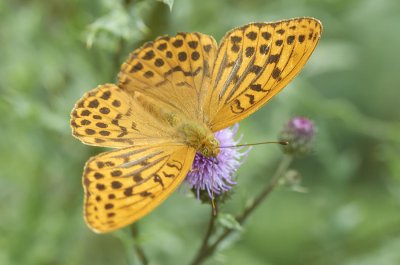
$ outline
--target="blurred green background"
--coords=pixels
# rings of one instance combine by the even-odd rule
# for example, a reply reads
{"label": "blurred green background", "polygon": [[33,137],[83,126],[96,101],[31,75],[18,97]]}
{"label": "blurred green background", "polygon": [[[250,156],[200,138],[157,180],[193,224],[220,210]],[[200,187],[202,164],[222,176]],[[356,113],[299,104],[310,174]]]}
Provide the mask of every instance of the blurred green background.
{"label": "blurred green background", "polygon": [[[292,167],[300,173],[309,193],[299,193],[283,187],[274,192],[265,204],[260,207],[245,225],[243,232],[231,238],[207,264],[340,265],[400,265],[400,121],[399,113],[400,91],[400,51],[400,3],[396,0],[249,0],[243,1],[175,0],[171,13],[168,6],[158,1],[116,1],[62,0],[44,1],[1,0],[0,5],[0,125],[0,264],[124,264],[128,264],[125,246],[115,234],[97,235],[90,231],[83,222],[81,176],[85,161],[91,156],[104,150],[84,145],[70,135],[69,114],[75,102],[87,91],[105,82],[114,82],[120,65],[129,53],[144,42],[162,34],[173,34],[179,31],[198,31],[212,35],[218,40],[231,28],[254,21],[270,21],[300,16],[311,16],[320,19],[325,27],[321,42],[304,70],[288,87],[261,110],[241,123],[240,131],[246,142],[274,140],[285,123],[293,116],[302,115],[314,120],[318,128],[314,154],[295,161]],[[164,204],[140,222],[140,240],[152,264],[188,264],[199,246],[207,224],[210,208],[178,191]],[[238,173],[238,186],[234,197],[221,211],[232,213],[238,212],[268,181],[282,156],[278,146],[256,146]]]}

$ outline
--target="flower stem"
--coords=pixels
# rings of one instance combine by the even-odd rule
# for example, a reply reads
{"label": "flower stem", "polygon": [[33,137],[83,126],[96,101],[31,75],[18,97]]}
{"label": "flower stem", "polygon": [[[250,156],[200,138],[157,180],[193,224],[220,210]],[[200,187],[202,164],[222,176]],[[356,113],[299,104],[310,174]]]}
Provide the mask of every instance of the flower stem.
{"label": "flower stem", "polygon": [[[218,213],[217,204],[215,204],[215,209],[212,207],[211,206],[210,218],[208,226],[207,231],[204,237],[200,248],[199,249],[198,253],[202,253],[208,247],[208,243],[210,238],[214,231],[215,224],[216,218]],[[214,213],[216,212],[217,214]]]}
{"label": "flower stem", "polygon": [[149,263],[149,262],[145,254],[145,253],[140,244],[137,243],[138,235],[138,229],[137,224],[134,224],[130,226],[130,228],[132,237],[134,240],[135,241],[133,247],[136,254],[142,265],[148,265]]}
{"label": "flower stem", "polygon": [[266,186],[264,188],[260,193],[249,206],[246,207],[243,212],[236,217],[236,220],[241,224],[246,220],[250,213],[252,213],[268,196],[274,189],[277,185],[278,184],[281,177],[285,174],[291,163],[293,159],[292,156],[286,155],[285,155],[280,162],[280,163],[275,173],[271,179],[270,183]]}
{"label": "flower stem", "polygon": [[[292,161],[292,156],[285,155],[282,159],[275,173],[271,179],[270,183],[261,191],[251,204],[244,209],[240,214],[235,217],[236,221],[241,225],[243,224],[250,215],[268,196],[274,189],[278,184],[280,179],[285,173],[289,167]],[[212,243],[208,242],[211,236],[214,229],[215,221],[215,216],[211,213],[210,221],[206,236],[203,240],[202,246],[199,250],[194,260],[189,264],[194,265],[199,265],[201,264],[216,251],[221,242],[234,232],[237,230],[230,228],[225,228],[221,235]]]}

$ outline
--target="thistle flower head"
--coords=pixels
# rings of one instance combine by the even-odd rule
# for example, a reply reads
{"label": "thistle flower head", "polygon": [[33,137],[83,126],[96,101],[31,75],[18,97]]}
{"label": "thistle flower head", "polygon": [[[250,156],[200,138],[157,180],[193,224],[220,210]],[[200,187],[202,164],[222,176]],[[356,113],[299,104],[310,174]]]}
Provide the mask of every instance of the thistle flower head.
{"label": "thistle flower head", "polygon": [[280,135],[280,141],[285,141],[289,143],[288,145],[282,146],[284,152],[288,154],[295,154],[300,155],[305,154],[311,151],[312,147],[312,141],[314,137],[316,130],[313,122],[305,117],[293,117],[283,129]]}
{"label": "thistle flower head", "polygon": [[[198,199],[204,196],[201,195],[207,194],[209,198],[214,199],[214,196],[218,196],[223,194],[232,189],[232,188],[236,183],[234,180],[233,176],[242,163],[244,157],[246,157],[250,149],[249,148],[245,150],[241,147],[237,148],[221,148],[217,157],[206,157],[199,153],[196,153],[192,167],[186,178],[187,185],[195,192]],[[240,141],[241,137],[237,140],[234,139],[239,126],[237,124],[230,128],[225,129],[215,133],[215,137],[219,142],[221,147],[228,146],[236,146]]]}

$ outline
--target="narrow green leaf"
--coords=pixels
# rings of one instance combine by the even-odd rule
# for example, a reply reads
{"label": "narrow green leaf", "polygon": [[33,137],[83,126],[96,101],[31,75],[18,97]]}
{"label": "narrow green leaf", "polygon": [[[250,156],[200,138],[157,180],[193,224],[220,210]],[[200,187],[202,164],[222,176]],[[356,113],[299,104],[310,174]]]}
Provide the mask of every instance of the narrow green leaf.
{"label": "narrow green leaf", "polygon": [[243,229],[242,227],[237,221],[233,215],[224,213],[220,213],[218,216],[217,220],[219,224],[220,224],[224,227],[231,229],[237,230],[238,231],[242,231]]}

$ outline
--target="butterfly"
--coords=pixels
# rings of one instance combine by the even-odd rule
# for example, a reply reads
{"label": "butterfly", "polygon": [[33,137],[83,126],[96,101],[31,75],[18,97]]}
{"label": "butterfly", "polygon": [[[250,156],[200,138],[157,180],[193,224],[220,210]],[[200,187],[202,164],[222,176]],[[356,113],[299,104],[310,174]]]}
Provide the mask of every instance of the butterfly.
{"label": "butterfly", "polygon": [[303,17],[268,23],[252,23],[233,29],[226,34],[218,45],[212,36],[199,33],[179,33],[175,36],[162,36],[132,52],[126,62],[122,64],[118,77],[118,84],[107,84],[101,85],[87,93],[76,103],[71,113],[72,134],[85,144],[118,149],[102,153],[89,159],[85,166],[83,176],[85,221],[92,230],[99,233],[109,232],[133,223],[155,209],[180,185],[191,168],[196,151],[206,157],[218,157],[219,143],[213,133],[232,125],[252,114],[286,86],[301,70],[314,50],[320,38],[322,27],[318,19]]}

